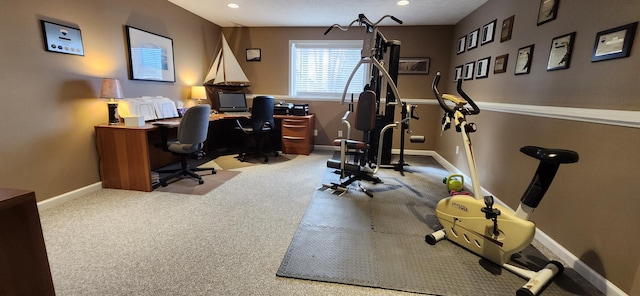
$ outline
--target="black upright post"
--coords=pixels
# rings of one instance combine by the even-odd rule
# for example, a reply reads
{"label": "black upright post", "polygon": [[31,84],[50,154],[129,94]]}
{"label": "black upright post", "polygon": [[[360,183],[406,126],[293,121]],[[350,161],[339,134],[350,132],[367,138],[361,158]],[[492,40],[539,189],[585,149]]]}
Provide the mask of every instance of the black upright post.
{"label": "black upright post", "polygon": [[[371,136],[370,148],[370,159],[374,159],[377,157],[380,132],[384,126],[394,122],[395,106],[396,99],[390,86],[387,86],[386,93],[387,103],[385,107],[385,115],[376,115],[376,128]],[[401,42],[398,40],[391,40],[386,43],[386,46],[389,52],[389,57],[387,70],[394,84],[397,86],[398,71],[400,55],[400,50]],[[384,165],[390,164],[391,160],[391,154],[393,138],[393,128],[386,131],[384,136],[380,163]],[[379,95],[380,89],[377,94],[379,99],[381,96]]]}

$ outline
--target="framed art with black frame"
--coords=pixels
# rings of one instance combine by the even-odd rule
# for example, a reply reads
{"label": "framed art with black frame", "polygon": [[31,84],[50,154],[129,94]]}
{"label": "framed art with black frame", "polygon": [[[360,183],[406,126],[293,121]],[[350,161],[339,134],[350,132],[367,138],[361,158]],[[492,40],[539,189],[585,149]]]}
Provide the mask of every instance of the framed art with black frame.
{"label": "framed art with black frame", "polygon": [[84,52],[81,33],[80,29],[41,20],[42,27],[45,46],[45,51],[60,53],[84,56]]}
{"label": "framed art with black frame", "polygon": [[247,48],[246,51],[246,61],[261,61],[261,49],[259,48]]}
{"label": "framed art with black frame", "polygon": [[514,75],[529,74],[532,62],[533,57],[534,45],[525,46],[519,49],[516,62]]}
{"label": "framed art with black frame", "polygon": [[457,54],[461,54],[461,53],[465,52],[466,48],[466,35],[458,39],[458,43]]}
{"label": "framed art with black frame", "polygon": [[514,19],[515,17],[513,14],[512,16],[504,20],[503,20],[501,33],[501,37],[500,41],[503,42],[510,40],[512,36],[512,32],[514,23]]}
{"label": "framed art with black frame", "polygon": [[471,50],[478,47],[479,29],[477,29],[472,32],[468,34],[468,41],[467,50]]}
{"label": "framed art with black frame", "polygon": [[474,76],[475,64],[475,60],[474,62],[470,62],[464,65],[464,74],[463,79],[466,80],[472,80]]}
{"label": "framed art with black frame", "polygon": [[571,33],[556,37],[552,40],[549,58],[547,67],[547,71],[565,69],[569,68],[576,32]]}
{"label": "framed art with black frame", "polygon": [[398,68],[398,74],[429,74],[429,70],[430,58],[426,57],[424,58],[400,58]]}
{"label": "framed art with black frame", "polygon": [[508,54],[504,54],[504,55],[497,56],[495,59],[494,66],[494,70],[493,72],[494,74],[505,73],[506,71],[507,66],[508,62]]}
{"label": "framed art with black frame", "polygon": [[493,20],[493,21],[487,24],[482,27],[482,36],[480,44],[483,45],[487,44],[494,41],[494,38],[497,20]]}
{"label": "framed art with black frame", "polygon": [[491,57],[487,57],[477,61],[476,65],[476,69],[475,78],[477,79],[486,78],[488,77],[490,64]]}
{"label": "framed art with black frame", "polygon": [[460,65],[454,68],[454,78],[453,82],[457,82],[458,80],[463,78],[463,65]]}
{"label": "framed art with black frame", "polygon": [[174,56],[173,49],[173,40],[170,38],[129,26],[126,26],[126,30],[128,45],[129,62],[130,70],[130,80],[142,80],[166,82],[175,82]]}
{"label": "framed art with black frame", "polygon": [[537,25],[539,26],[548,22],[555,20],[557,16],[558,8],[560,0],[540,0],[539,13],[538,11]]}
{"label": "framed art with black frame", "polygon": [[597,33],[596,37],[591,61],[594,62],[612,59],[627,57],[630,55],[631,50],[638,22],[632,23],[614,28]]}

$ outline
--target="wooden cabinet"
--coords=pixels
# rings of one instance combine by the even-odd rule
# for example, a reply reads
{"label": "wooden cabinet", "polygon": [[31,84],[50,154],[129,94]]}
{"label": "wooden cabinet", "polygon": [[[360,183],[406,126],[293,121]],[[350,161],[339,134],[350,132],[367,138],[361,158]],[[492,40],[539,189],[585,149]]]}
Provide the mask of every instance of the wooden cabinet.
{"label": "wooden cabinet", "polygon": [[0,295],[55,295],[47,254],[34,192],[22,190],[0,188]]}
{"label": "wooden cabinet", "polygon": [[286,118],[282,118],[282,149],[284,154],[301,154],[308,155],[313,151],[314,145],[314,128],[315,116],[313,115],[301,116],[287,116]]}

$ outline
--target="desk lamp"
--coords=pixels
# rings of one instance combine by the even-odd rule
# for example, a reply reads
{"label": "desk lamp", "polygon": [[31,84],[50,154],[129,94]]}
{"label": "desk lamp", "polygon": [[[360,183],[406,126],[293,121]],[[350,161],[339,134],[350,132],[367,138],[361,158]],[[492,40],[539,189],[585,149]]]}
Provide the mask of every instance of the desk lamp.
{"label": "desk lamp", "polygon": [[124,97],[122,89],[119,80],[114,78],[103,78],[100,96],[102,98],[109,98],[108,106],[109,122],[110,125],[116,125],[120,123],[118,114],[117,110],[118,104],[115,100],[117,98],[119,99]]}
{"label": "desk lamp", "polygon": [[191,91],[191,99],[196,99],[198,100],[198,104],[201,104],[201,100],[207,98],[206,94],[206,90],[204,86],[192,86]]}

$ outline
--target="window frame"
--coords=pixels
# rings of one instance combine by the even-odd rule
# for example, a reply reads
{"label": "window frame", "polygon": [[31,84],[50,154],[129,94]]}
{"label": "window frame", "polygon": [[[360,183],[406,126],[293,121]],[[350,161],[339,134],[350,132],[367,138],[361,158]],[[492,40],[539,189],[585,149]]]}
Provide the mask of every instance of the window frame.
{"label": "window frame", "polygon": [[[317,47],[342,49],[340,48],[357,49],[361,60],[361,52],[363,44],[363,40],[289,40],[289,85],[288,96],[296,98],[325,99],[330,100],[340,100],[344,91],[344,84],[338,92],[298,92],[296,88],[296,76],[297,48],[310,48]],[[356,86],[359,90],[356,92],[359,93],[363,90],[365,85],[369,83],[370,73],[371,68],[369,63],[361,63],[359,68],[363,70],[362,74],[362,86]],[[355,74],[353,79],[351,82],[351,86],[358,82],[356,79],[359,74]],[[350,75],[354,68],[349,69],[349,75]]]}

